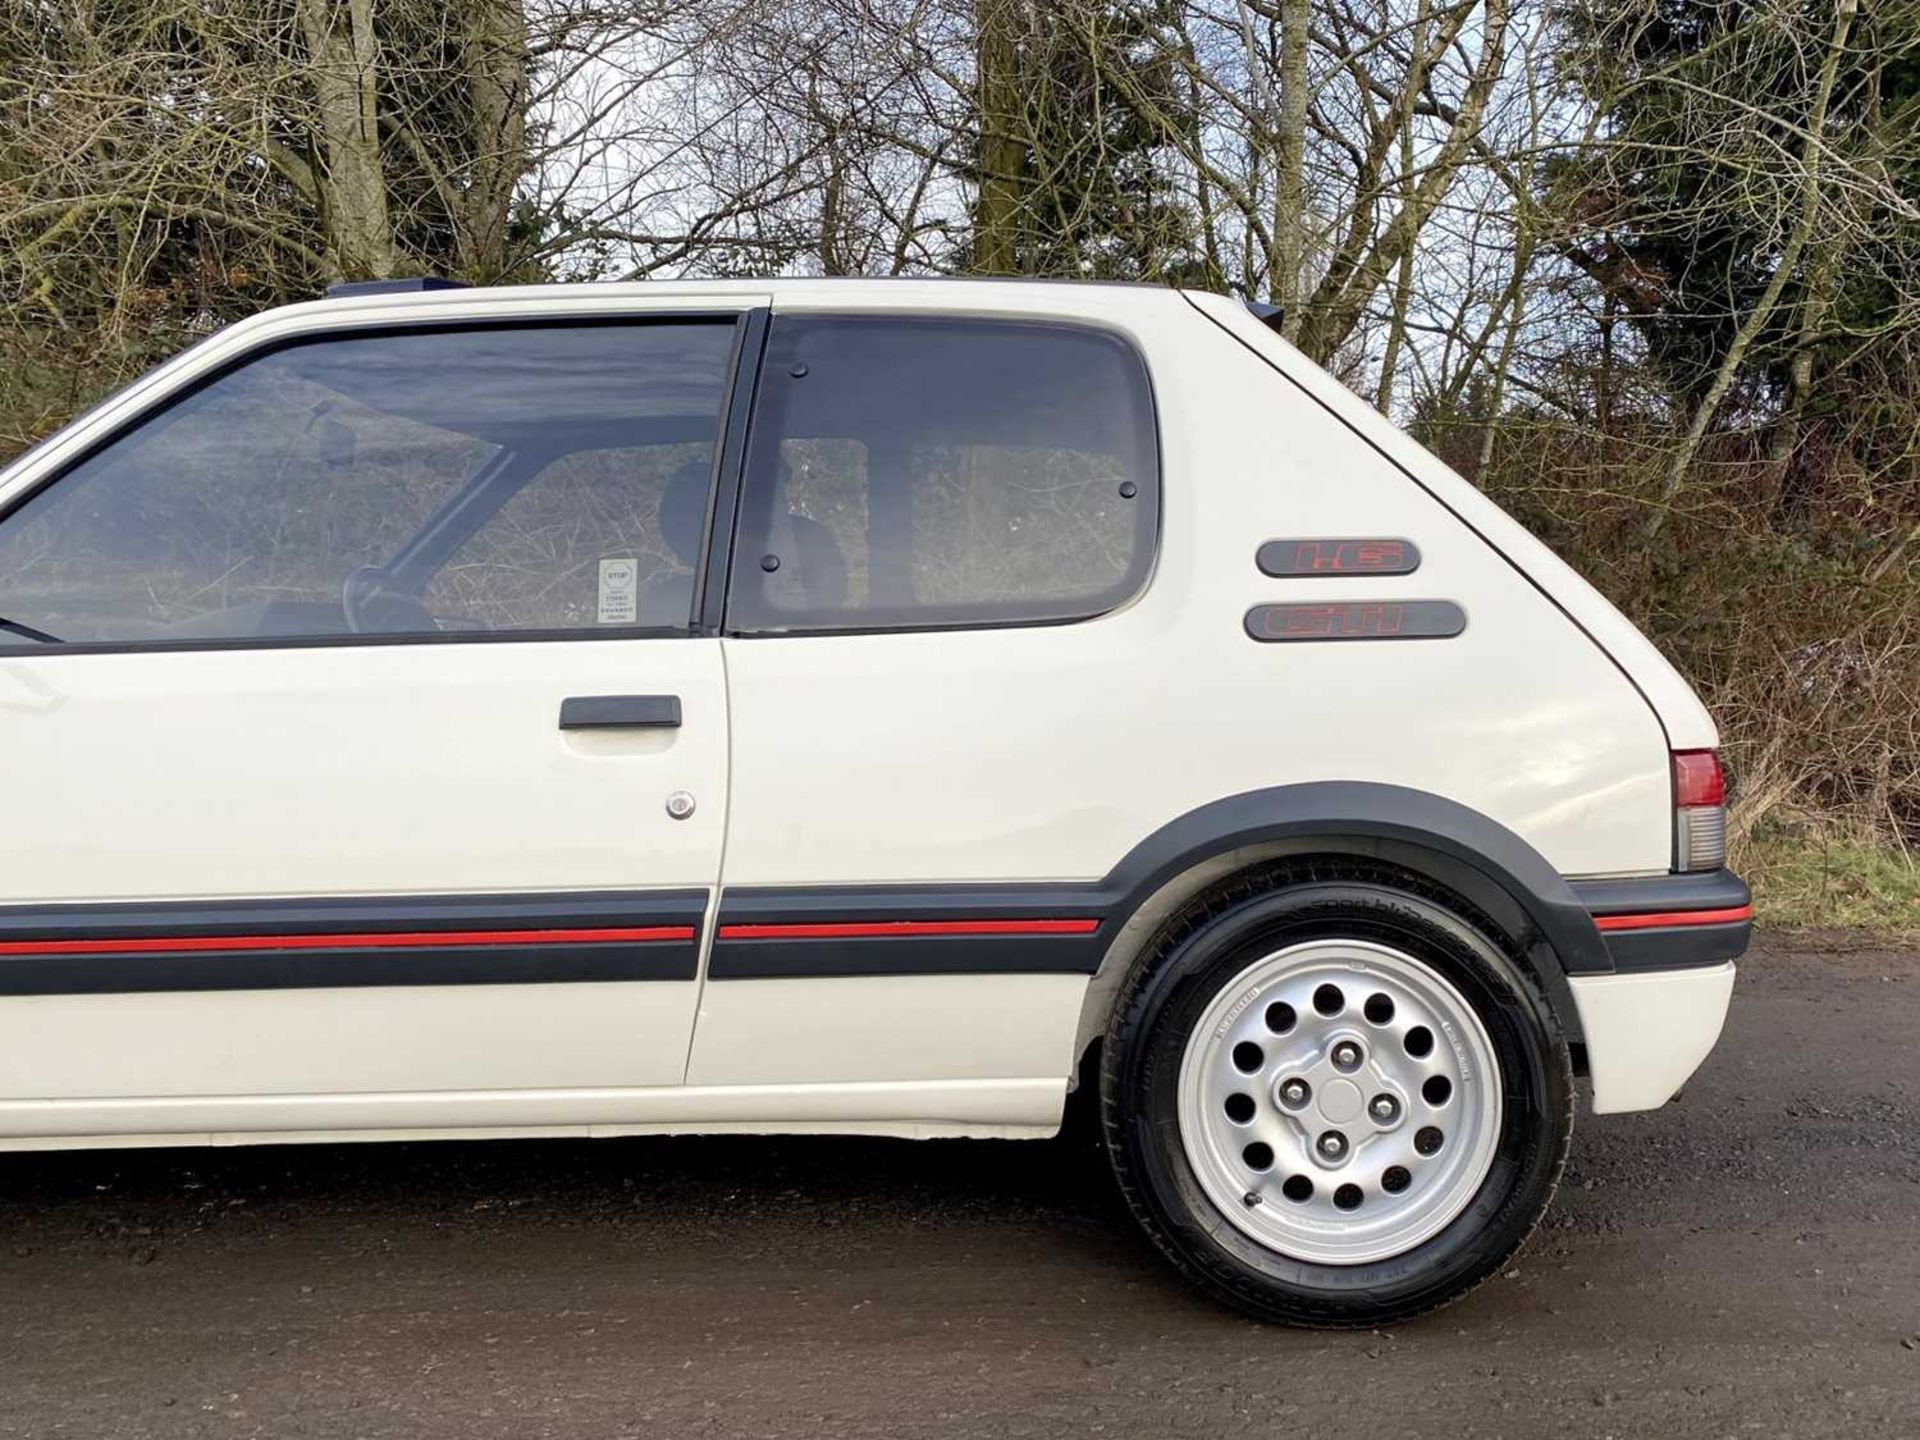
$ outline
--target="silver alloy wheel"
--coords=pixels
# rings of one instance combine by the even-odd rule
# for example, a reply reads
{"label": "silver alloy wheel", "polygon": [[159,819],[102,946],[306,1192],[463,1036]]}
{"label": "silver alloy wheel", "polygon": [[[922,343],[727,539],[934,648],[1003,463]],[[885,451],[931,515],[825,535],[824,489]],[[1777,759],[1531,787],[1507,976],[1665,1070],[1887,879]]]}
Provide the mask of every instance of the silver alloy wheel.
{"label": "silver alloy wheel", "polygon": [[1215,997],[1189,1036],[1179,1074],[1178,1121],[1185,1154],[1207,1196],[1233,1226],[1263,1246],[1293,1259],[1322,1264],[1363,1264],[1405,1253],[1437,1233],[1466,1207],[1492,1167],[1502,1116],[1500,1073],[1486,1029],[1460,993],[1433,969],[1399,950],[1360,940],[1314,940],[1290,946],[1253,963]]}

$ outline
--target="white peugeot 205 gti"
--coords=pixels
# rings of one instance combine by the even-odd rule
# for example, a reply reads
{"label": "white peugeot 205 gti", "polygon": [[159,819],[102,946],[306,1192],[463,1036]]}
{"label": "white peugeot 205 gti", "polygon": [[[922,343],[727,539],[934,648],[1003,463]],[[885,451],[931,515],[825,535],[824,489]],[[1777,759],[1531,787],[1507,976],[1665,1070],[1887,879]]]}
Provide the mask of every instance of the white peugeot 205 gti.
{"label": "white peugeot 205 gti", "polygon": [[1583,1076],[1599,1113],[1663,1105],[1713,1047],[1751,925],[1747,887],[1724,867],[1724,793],[1712,720],[1636,628],[1505,514],[1228,298],[1164,288],[970,282],[771,281],[470,289],[423,281],[356,285],[231,326],[126,389],[0,473],[0,1149],[724,1131],[1041,1138],[1087,1086],[1125,1199],[1171,1263],[1218,1298],[1267,1319],[1356,1326],[1423,1311],[1464,1293],[1519,1248],[1553,1196]]}

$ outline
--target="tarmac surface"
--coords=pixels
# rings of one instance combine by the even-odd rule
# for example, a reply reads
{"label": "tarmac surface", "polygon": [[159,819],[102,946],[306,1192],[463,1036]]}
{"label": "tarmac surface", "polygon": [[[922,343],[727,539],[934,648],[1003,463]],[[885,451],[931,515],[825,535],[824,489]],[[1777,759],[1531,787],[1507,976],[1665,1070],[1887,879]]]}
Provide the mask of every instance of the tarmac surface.
{"label": "tarmac surface", "polygon": [[1134,1231],[1100,1158],[1083,1137],[1037,1144],[733,1138],[0,1155],[0,1437],[414,1437],[997,1436],[1599,1437],[1920,1436],[1920,953],[1867,949],[1843,933],[1765,941],[1744,962],[1727,1035],[1681,1101],[1654,1114],[1580,1118],[1566,1180],[1548,1220],[1510,1270],[1438,1316],[1369,1334],[1287,1331],[1240,1319],[1186,1289]]}

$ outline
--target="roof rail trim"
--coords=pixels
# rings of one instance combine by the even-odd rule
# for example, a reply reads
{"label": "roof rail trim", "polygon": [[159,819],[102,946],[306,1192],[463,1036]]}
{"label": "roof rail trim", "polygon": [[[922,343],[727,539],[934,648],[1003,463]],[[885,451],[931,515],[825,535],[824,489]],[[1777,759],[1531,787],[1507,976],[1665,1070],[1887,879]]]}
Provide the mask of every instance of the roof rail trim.
{"label": "roof rail trim", "polygon": [[336,282],[327,287],[325,294],[328,299],[472,288],[467,281],[431,276]]}

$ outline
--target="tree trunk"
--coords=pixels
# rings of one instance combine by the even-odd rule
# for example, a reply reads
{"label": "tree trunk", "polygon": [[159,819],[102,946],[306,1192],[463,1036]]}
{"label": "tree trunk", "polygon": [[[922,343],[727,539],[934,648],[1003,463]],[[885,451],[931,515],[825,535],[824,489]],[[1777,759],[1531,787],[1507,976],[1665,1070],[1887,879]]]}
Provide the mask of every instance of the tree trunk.
{"label": "tree trunk", "polygon": [[[1480,53],[1463,99],[1453,115],[1446,139],[1431,153],[1424,176],[1401,203],[1376,244],[1362,256],[1357,251],[1335,257],[1313,294],[1302,302],[1311,315],[1302,317],[1300,348],[1324,365],[1352,334],[1373,294],[1419,235],[1451,187],[1470,147],[1476,142],[1496,85],[1506,70],[1506,37],[1514,0],[1485,0],[1481,20]],[[1458,28],[1438,36],[1450,44]],[[1468,12],[1464,6],[1455,16],[1463,20]]]}
{"label": "tree trunk", "polygon": [[1308,200],[1306,177],[1310,31],[1314,0],[1282,0],[1279,115],[1276,200],[1277,269],[1276,302],[1282,309],[1282,333],[1290,342],[1298,339],[1304,319],[1302,302],[1307,248]]}
{"label": "tree trunk", "polygon": [[1810,269],[1788,373],[1788,394],[1769,443],[1767,483],[1771,491],[1768,503],[1775,503],[1785,492],[1785,477],[1800,443],[1802,421],[1811,392],[1816,347],[1834,298],[1840,248],[1837,244],[1818,247]]}
{"label": "tree trunk", "polygon": [[1012,275],[1019,271],[1018,245],[1025,149],[1019,138],[1019,116],[1022,100],[1019,70],[1019,31],[1021,0],[975,0],[979,176],[973,223],[974,271],[991,275]]}
{"label": "tree trunk", "polygon": [[1614,290],[1610,287],[1603,290],[1600,326],[1600,354],[1595,386],[1595,409],[1596,427],[1603,443],[1603,450],[1612,433],[1615,353],[1615,332],[1618,319],[1618,302]]}
{"label": "tree trunk", "polygon": [[821,190],[819,256],[822,272],[829,277],[854,273],[854,269],[843,253],[845,175],[838,148],[831,150],[827,158],[827,173]]}
{"label": "tree trunk", "polygon": [[1527,281],[1532,269],[1535,241],[1531,215],[1523,199],[1515,221],[1515,245],[1510,283],[1502,302],[1506,310],[1505,326],[1498,357],[1493,365],[1474,478],[1475,484],[1484,484],[1492,464],[1496,440],[1501,428],[1501,414],[1506,395],[1506,385],[1524,322],[1527,296]]}
{"label": "tree trunk", "polygon": [[388,214],[387,191],[379,138],[378,49],[373,26],[373,0],[299,0],[298,16],[307,50],[309,79],[313,89],[321,135],[321,160],[318,195],[329,272],[344,278],[388,278],[395,272],[397,254]]}
{"label": "tree trunk", "polygon": [[[1376,398],[1376,407],[1383,415],[1389,411],[1400,350],[1404,344],[1412,294],[1414,249],[1409,245],[1400,257],[1392,304],[1390,324]],[[1425,75],[1421,62],[1426,52],[1430,14],[1429,0],[1422,0],[1416,13],[1412,43],[1413,61],[1405,80],[1408,91],[1417,94],[1424,83]],[[1411,186],[1416,162],[1416,116],[1412,106],[1408,106],[1402,119],[1399,140],[1400,172],[1406,185]]]}
{"label": "tree trunk", "polygon": [[516,188],[527,167],[525,116],[527,101],[526,23],[522,0],[465,0],[468,20],[465,62],[474,132],[472,178],[458,224],[456,241],[458,263],[465,277],[483,282],[499,279],[513,266],[508,237]]}

